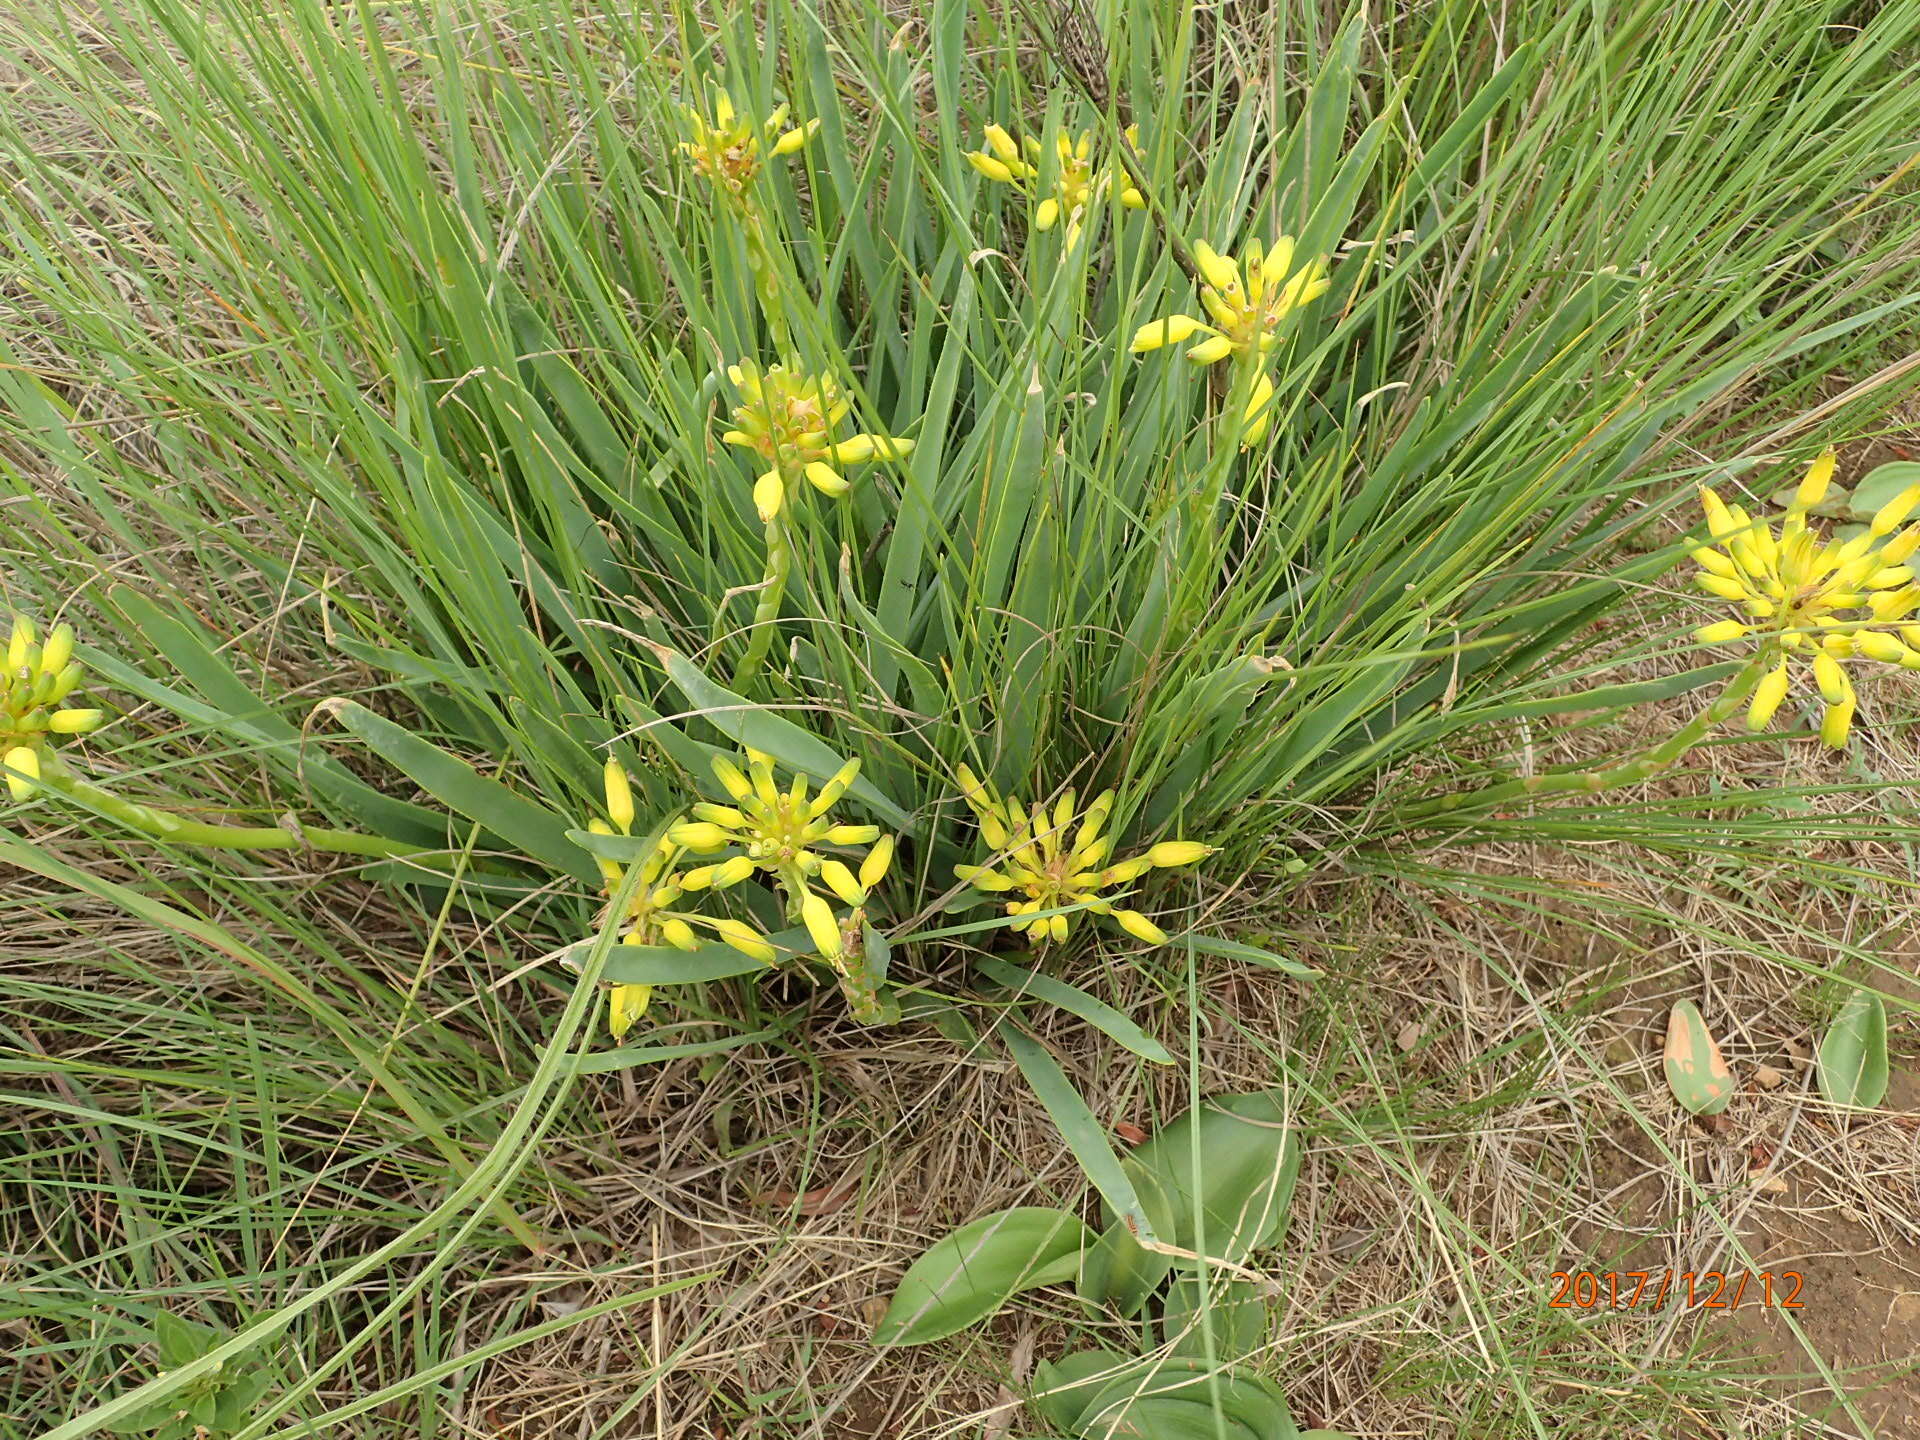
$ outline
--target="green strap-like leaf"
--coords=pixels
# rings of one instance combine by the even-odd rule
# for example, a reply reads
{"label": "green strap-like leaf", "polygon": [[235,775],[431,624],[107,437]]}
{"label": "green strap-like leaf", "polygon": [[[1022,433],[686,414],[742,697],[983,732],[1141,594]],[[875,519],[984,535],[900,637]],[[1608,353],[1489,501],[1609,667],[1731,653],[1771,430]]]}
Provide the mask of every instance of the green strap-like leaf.
{"label": "green strap-like leaf", "polygon": [[1132,1052],[1156,1064],[1172,1064],[1174,1058],[1161,1043],[1148,1035],[1126,1015],[1076,987],[1038,972],[988,957],[976,960],[976,968],[998,982],[1025,994],[1058,1006],[1083,1019]]}
{"label": "green strap-like leaf", "polygon": [[501,782],[481,775],[463,760],[350,700],[333,700],[323,705],[340,723],[435,798],[546,865],[597,886],[600,878],[591,858],[568,838],[568,824],[553,812],[521,796]]}

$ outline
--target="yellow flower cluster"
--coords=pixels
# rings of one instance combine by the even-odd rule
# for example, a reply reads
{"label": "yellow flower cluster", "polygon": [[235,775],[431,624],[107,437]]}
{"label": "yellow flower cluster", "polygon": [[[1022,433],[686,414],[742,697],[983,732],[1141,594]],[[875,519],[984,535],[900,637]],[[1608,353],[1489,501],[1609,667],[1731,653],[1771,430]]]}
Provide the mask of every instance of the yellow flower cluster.
{"label": "yellow flower cluster", "polygon": [[726,89],[717,89],[711,119],[691,107],[684,107],[693,139],[681,143],[679,148],[691,158],[696,168],[711,179],[724,196],[742,203],[768,157],[788,157],[803,148],[821,127],[818,117],[794,128],[783,130],[791,111],[783,104],[757,125],[738,112]]}
{"label": "yellow flower cluster", "polygon": [[[859,760],[850,761],[811,796],[809,776],[798,774],[784,793],[774,781],[772,757],[748,749],[745,770],[721,756],[713,760],[714,774],[735,804],[700,803],[692,807],[693,820],[670,826],[666,838],[676,845],[705,856],[718,856],[713,863],[684,877],[683,888],[722,888],[759,873],[770,875],[786,899],[790,917],[805,925],[823,961],[843,971],[859,945],[868,893],[881,882],[890,868],[895,841],[874,826],[837,823],[830,812],[858,776]],[[848,848],[870,846],[855,871],[843,860],[822,852],[822,847]],[[836,917],[829,901],[812,887],[818,882],[852,909],[847,917]]]}
{"label": "yellow flower cluster", "polygon": [[[1065,219],[1064,239],[1067,250],[1074,249],[1092,209],[1103,201],[1118,182],[1121,205],[1134,209],[1145,207],[1144,196],[1121,176],[1116,181],[1116,166],[1094,164],[1094,136],[1090,130],[1075,137],[1062,130],[1053,137],[1055,162],[1051,192],[1039,201],[1033,213],[1034,230],[1045,232]],[[988,179],[1014,186],[1030,197],[1034,195],[1046,149],[1039,140],[1029,135],[1022,144],[1017,143],[1004,127],[991,123],[984,128],[986,148],[965,154],[970,165]],[[1134,154],[1139,154],[1137,126],[1129,126],[1122,134],[1125,143]]]}
{"label": "yellow flower cluster", "polygon": [[1796,490],[1779,530],[1724,501],[1708,486],[1700,490],[1711,542],[1691,551],[1700,568],[1695,581],[1707,593],[1740,604],[1747,618],[1713,623],[1696,631],[1696,638],[1707,645],[1754,639],[1777,660],[1755,687],[1747,718],[1751,730],[1764,729],[1786,697],[1795,659],[1808,662],[1824,704],[1822,740],[1833,748],[1845,747],[1855,712],[1856,694],[1844,662],[1861,658],[1920,670],[1920,624],[1908,623],[1920,607],[1920,587],[1908,562],[1920,547],[1920,524],[1899,528],[1920,502],[1920,484],[1906,489],[1877,511],[1865,531],[1847,541],[1824,539],[1807,527],[1806,513],[1827,495],[1836,461],[1830,450],[1817,458]]}
{"label": "yellow flower cluster", "polygon": [[34,625],[24,617],[14,616],[7,646],[5,672],[0,675],[0,759],[10,772],[7,777],[9,792],[16,801],[28,799],[42,773],[42,754],[52,736],[82,734],[102,725],[104,713],[97,709],[61,708],[83,678],[83,666],[73,658],[75,634],[69,625],[57,625],[39,645]]}
{"label": "yellow flower cluster", "polygon": [[[1291,237],[1281,236],[1264,249],[1257,240],[1248,246],[1238,263],[1202,242],[1194,243],[1193,252],[1202,280],[1199,297],[1212,323],[1185,314],[1175,313],[1139,327],[1130,346],[1136,354],[1187,341],[1197,334],[1206,336],[1186,351],[1188,359],[1208,366],[1235,355],[1263,357],[1278,345],[1284,322],[1293,311],[1323,294],[1331,284],[1323,261],[1313,260],[1294,268],[1295,244]],[[1274,385],[1263,368],[1257,376],[1242,419],[1242,446],[1256,444],[1270,426]]]}
{"label": "yellow flower cluster", "polygon": [[750,450],[770,467],[755,480],[754,500],[762,521],[772,521],[791,500],[791,488],[802,478],[824,494],[835,498],[846,493],[852,484],[839,467],[906,456],[913,448],[913,441],[866,432],[835,442],[832,431],[847,417],[851,404],[832,376],[802,373],[777,364],[762,370],[750,360],[728,367],[728,375],[742,400],[731,412],[732,426],[722,437],[726,443]]}
{"label": "yellow flower cluster", "polygon": [[[1152,945],[1166,944],[1167,934],[1138,910],[1116,909],[1103,891],[1130,883],[1153,869],[1192,865],[1213,852],[1213,847],[1182,839],[1158,843],[1139,856],[1109,864],[1113,838],[1105,831],[1117,794],[1109,789],[1076,813],[1074,791],[1068,790],[1050,807],[1036,803],[1029,809],[1017,799],[1000,799],[964,765],[958,770],[963,796],[978,821],[982,839],[995,854],[987,864],[954,866],[955,875],[983,893],[1022,895],[1005,902],[1005,912],[1013,917],[1076,906],[1113,919],[1129,934]],[[1036,942],[1065,940],[1069,932],[1069,915],[1058,914],[1014,922],[1012,930],[1029,932]]]}
{"label": "yellow flower cluster", "polygon": [[[716,880],[713,867],[680,870],[685,848],[673,840],[671,823],[639,864],[639,883],[619,921],[621,944],[636,946],[666,946],[693,951],[701,946],[693,926],[704,926],[729,946],[753,958],[773,964],[777,953],[752,926],[729,918],[704,916],[675,908],[690,893],[735,883],[752,870]],[[604,784],[609,820],[591,819],[587,829],[598,835],[631,835],[636,809],[629,780],[618,760],[607,761]],[[645,1011],[652,991],[649,985],[615,985],[610,995],[610,1029],[618,1040]],[[618,890],[626,871],[618,861],[596,856],[609,898]]]}

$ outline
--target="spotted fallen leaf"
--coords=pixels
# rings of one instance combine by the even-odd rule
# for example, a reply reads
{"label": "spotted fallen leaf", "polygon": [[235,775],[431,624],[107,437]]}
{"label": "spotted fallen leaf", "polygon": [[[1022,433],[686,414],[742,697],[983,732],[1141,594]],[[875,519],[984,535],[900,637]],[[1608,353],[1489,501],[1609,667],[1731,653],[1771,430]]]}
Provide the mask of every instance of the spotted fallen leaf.
{"label": "spotted fallen leaf", "polygon": [[1734,1079],[1696,1006],[1688,999],[1676,1002],[1669,1019],[1664,1055],[1664,1071],[1671,1091],[1682,1106],[1694,1115],[1711,1116],[1725,1109],[1734,1092]]}

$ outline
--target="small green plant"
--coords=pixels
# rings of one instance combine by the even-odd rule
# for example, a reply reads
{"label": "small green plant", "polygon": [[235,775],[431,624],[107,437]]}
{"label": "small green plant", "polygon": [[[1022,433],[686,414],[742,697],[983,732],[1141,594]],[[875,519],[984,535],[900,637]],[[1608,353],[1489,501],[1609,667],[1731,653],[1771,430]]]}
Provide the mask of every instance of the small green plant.
{"label": "small green plant", "polygon": [[[1026,1206],[981,1217],[937,1242],[908,1269],[876,1329],[874,1342],[886,1346],[926,1344],[988,1318],[1016,1294],[1036,1287],[1071,1284],[1091,1312],[1117,1317],[1141,1342],[1133,1354],[1104,1348],[1080,1351],[1040,1364],[1029,1401],[1034,1413],[1074,1440],[1148,1436],[1177,1440],[1249,1435],[1271,1440],[1300,1437],[1282,1390],[1245,1363],[1260,1346],[1266,1323],[1266,1281],[1249,1263],[1281,1239],[1299,1163],[1283,1092],[1276,1090],[1209,1098],[1173,1120],[1119,1163],[1148,1223],[1108,1208],[1104,1230],[1095,1232],[1070,1211]],[[1305,1433],[1336,1440],[1331,1431]]]}
{"label": "small green plant", "polygon": [[[163,1400],[130,1414],[110,1426],[112,1433],[161,1440],[224,1440],[245,1428],[274,1384],[272,1373],[250,1353],[220,1365]],[[183,1319],[163,1310],[156,1315],[151,1333],[163,1374],[202,1358],[231,1337],[218,1328]]]}

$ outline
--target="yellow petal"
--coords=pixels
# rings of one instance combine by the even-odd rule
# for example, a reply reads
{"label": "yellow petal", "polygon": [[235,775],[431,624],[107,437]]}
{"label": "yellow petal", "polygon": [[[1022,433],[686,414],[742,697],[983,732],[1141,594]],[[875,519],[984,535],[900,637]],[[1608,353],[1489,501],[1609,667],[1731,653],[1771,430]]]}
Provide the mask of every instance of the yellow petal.
{"label": "yellow petal", "polygon": [[609,817],[621,833],[629,833],[635,817],[635,806],[628,777],[618,758],[609,758],[604,767],[604,787]]}
{"label": "yellow petal", "polygon": [[699,948],[699,942],[691,927],[684,921],[671,916],[660,921],[661,935],[669,945],[682,950],[691,951]]}
{"label": "yellow petal", "polygon": [[1227,296],[1237,295],[1240,289],[1240,278],[1238,270],[1232,261],[1221,255],[1204,242],[1195,242],[1193,249],[1194,257],[1204,279],[1218,291]]}
{"label": "yellow petal", "polygon": [[1198,331],[1211,332],[1211,328],[1197,318],[1182,314],[1175,314],[1145,324],[1137,330],[1129,346],[1133,353],[1142,353],[1160,348],[1165,345],[1182,343]]}
{"label": "yellow petal", "polygon": [[863,463],[877,456],[884,459],[897,459],[910,453],[914,447],[913,440],[876,434],[858,434],[830,447],[829,453],[835,461],[841,464],[854,464]]}
{"label": "yellow petal", "polygon": [[1740,622],[1733,620],[1727,620],[1700,627],[1694,633],[1694,638],[1702,644],[1721,644],[1744,638],[1749,632],[1749,628]]}
{"label": "yellow petal", "polygon": [[1740,581],[1723,576],[1702,571],[1694,577],[1696,583],[1702,590],[1725,599],[1737,601],[1749,598],[1749,593],[1745,585]]}
{"label": "yellow petal", "polygon": [[891,866],[895,844],[895,838],[889,834],[880,837],[863,861],[858,874],[859,883],[863,890],[871,891],[885,878]]}
{"label": "yellow petal", "polygon": [[1796,491],[1791,508],[1795,511],[1805,511],[1821,503],[1827,493],[1836,465],[1836,451],[1828,449],[1815,459]]}
{"label": "yellow petal", "polygon": [[624,1038],[635,1022],[644,1015],[648,1007],[652,987],[648,985],[613,985],[609,997],[609,1029],[615,1041]]}
{"label": "yellow petal", "polygon": [[1205,365],[1212,364],[1224,359],[1232,353],[1234,348],[1233,340],[1223,335],[1215,335],[1190,348],[1186,353],[1188,359],[1195,363]]}
{"label": "yellow petal", "polygon": [[42,671],[58,674],[65,668],[71,658],[75,637],[72,626],[62,624],[56,626],[49,635],[43,648],[39,663]]}
{"label": "yellow petal", "polygon": [[983,152],[966,152],[966,159],[973,168],[987,178],[1002,183],[1013,183],[1014,175],[1005,162]]}
{"label": "yellow petal", "polygon": [[1748,728],[1756,732],[1765,729],[1784,700],[1788,688],[1789,676],[1787,663],[1783,662],[1760,681],[1750,704],[1747,719]]}
{"label": "yellow petal", "polygon": [[1873,535],[1880,536],[1889,534],[1905,520],[1920,500],[1920,485],[1915,485],[1904,490],[1875,513],[1871,522],[1870,530]]}
{"label": "yellow petal", "polygon": [[1168,841],[1153,845],[1142,858],[1151,866],[1162,868],[1190,865],[1213,853],[1214,847],[1191,841]]}
{"label": "yellow petal", "polygon": [[998,124],[991,123],[985,126],[984,133],[989,149],[1003,161],[1019,161],[1021,153],[1020,149],[1006,129]]}
{"label": "yellow petal", "polygon": [[756,480],[753,491],[753,499],[760,518],[765,522],[771,522],[779,513],[785,500],[785,483],[778,471],[768,471]]}
{"label": "yellow petal", "polygon": [[48,719],[48,727],[52,732],[62,734],[82,734],[98,728],[104,721],[104,712],[98,709],[68,709],[55,712]]}
{"label": "yellow petal", "polygon": [[1816,682],[1822,696],[1830,705],[1837,704],[1847,699],[1851,691],[1844,669],[1834,657],[1823,649],[1815,653],[1813,659],[1813,669]]}
{"label": "yellow petal", "polygon": [[1142,193],[1136,188],[1129,186],[1122,190],[1120,198],[1123,206],[1133,209],[1142,209],[1146,207],[1146,201]]}
{"label": "yellow petal", "polygon": [[801,905],[802,919],[820,955],[829,962],[839,961],[842,951],[842,942],[840,932],[829,905],[821,896],[810,891],[805,894]]}
{"label": "yellow petal", "polygon": [[667,836],[673,843],[698,852],[710,852],[724,848],[734,837],[717,825],[707,822],[688,822],[671,827]]}
{"label": "yellow petal", "polygon": [[42,773],[38,754],[34,749],[22,746],[8,750],[0,760],[12,773],[7,774],[7,783],[12,799],[18,802],[26,801],[33,793]]}
{"label": "yellow petal", "polygon": [[1293,237],[1283,235],[1277,238],[1266,252],[1261,262],[1260,271],[1263,280],[1270,286],[1278,284],[1286,278],[1292,263],[1295,247]]}
{"label": "yellow petal", "polygon": [[1160,945],[1167,943],[1168,934],[1139,912],[1127,909],[1113,911],[1113,917],[1128,933],[1149,944]]}
{"label": "yellow petal", "polygon": [[1060,206],[1058,200],[1050,197],[1044,201],[1037,207],[1034,218],[1034,230],[1043,232],[1049,230],[1057,223],[1060,213]]}
{"label": "yellow petal", "polygon": [[1846,748],[1856,705],[1855,700],[1850,697],[1828,707],[1825,713],[1820,731],[1823,743],[1829,747],[1837,750]]}
{"label": "yellow petal", "polygon": [[804,469],[805,478],[821,493],[836,498],[847,493],[851,487],[850,481],[824,462],[815,461],[807,464]]}
{"label": "yellow petal", "polygon": [[28,651],[33,643],[35,632],[31,622],[23,616],[15,615],[12,622],[7,653],[6,668],[10,679],[26,665]]}
{"label": "yellow petal", "polygon": [[822,122],[819,118],[814,118],[803,125],[787,132],[776,141],[772,148],[772,154],[776,156],[787,156],[795,153],[807,145],[819,128]]}
{"label": "yellow petal", "polygon": [[866,896],[865,892],[846,865],[838,860],[830,859],[823,862],[819,874],[822,881],[848,906],[857,908],[865,904]]}

